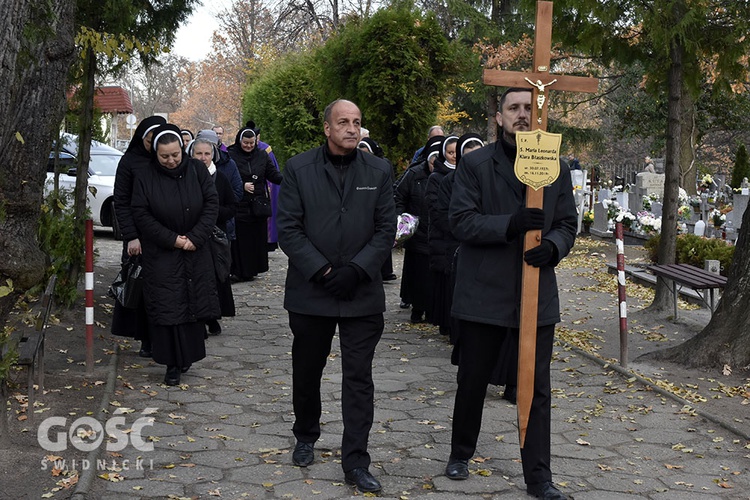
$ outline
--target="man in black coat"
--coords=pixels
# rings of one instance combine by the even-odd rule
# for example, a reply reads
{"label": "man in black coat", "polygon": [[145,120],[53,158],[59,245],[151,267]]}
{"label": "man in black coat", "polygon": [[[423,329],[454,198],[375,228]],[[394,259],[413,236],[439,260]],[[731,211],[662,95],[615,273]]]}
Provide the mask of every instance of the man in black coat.
{"label": "man in black coat", "polygon": [[297,441],[292,462],[303,467],[313,464],[314,444],[320,436],[321,395],[320,383],[335,331],[338,325],[342,355],[342,408],[344,427],[342,442],[342,465],[347,483],[356,485],[361,491],[380,491],[380,483],[369,473],[370,458],[367,445],[374,412],[374,385],[372,379],[372,358],[384,327],[385,296],[381,276],[381,266],[390,253],[395,238],[396,218],[392,192],[390,166],[386,161],[357,150],[362,113],[351,101],[336,100],[327,107],[324,114],[325,145],[293,157],[286,163],[279,196],[277,221],[280,246],[289,258],[284,305],[288,312],[293,336],[293,402],[295,417],[293,432]]}
{"label": "man in black coat", "polygon": [[[526,188],[515,176],[513,167],[516,155],[515,132],[528,130],[531,111],[531,89],[511,88],[502,95],[497,119],[503,128],[500,140],[465,157],[456,172],[449,212],[450,229],[461,243],[458,253],[457,276],[452,314],[460,320],[461,337],[459,354],[458,385],[454,408],[451,453],[445,474],[452,479],[467,479],[468,461],[474,454],[481,425],[483,405],[488,383],[506,335],[519,336],[522,261],[539,268],[539,296],[534,394],[524,447],[521,452],[524,475],[528,493],[537,497],[552,500],[568,498],[553,486],[550,465],[550,366],[555,323],[560,322],[558,293],[554,267],[568,254],[575,241],[577,218],[569,169],[562,169],[557,180],[544,189],[544,210],[524,207]],[[523,253],[524,233],[541,228],[542,240],[540,246]]]}

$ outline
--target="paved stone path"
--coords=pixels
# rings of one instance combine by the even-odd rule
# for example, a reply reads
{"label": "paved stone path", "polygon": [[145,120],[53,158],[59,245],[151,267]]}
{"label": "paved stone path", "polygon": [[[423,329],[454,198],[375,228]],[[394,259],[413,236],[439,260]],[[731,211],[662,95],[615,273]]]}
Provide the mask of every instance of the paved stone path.
{"label": "paved stone path", "polygon": [[[234,285],[238,316],[222,320],[223,334],[207,339],[208,356],[183,375],[183,386],[170,388],[163,385],[164,367],[137,357],[135,346],[121,354],[112,412],[118,405],[136,410],[126,415],[131,423],[145,408],[155,408],[153,426],[144,429],[144,435],[153,436],[154,451],[139,451],[129,447],[115,455],[102,451],[99,457],[119,465],[129,459],[128,470],[108,470],[109,480],[95,478],[90,497],[112,500],[141,498],[318,499],[343,498],[362,494],[344,484],[340,461],[341,410],[339,386],[341,371],[336,340],[323,379],[323,433],[316,447],[316,462],[307,469],[292,466],[291,335],[282,301],[287,258],[279,250],[270,254],[270,272],[253,282]],[[676,403],[560,344],[555,347],[552,369],[553,399],[552,443],[554,480],[561,490],[582,500],[750,498],[749,444]],[[387,284],[386,329],[375,356],[374,375],[376,388],[375,419],[370,440],[373,473],[383,483],[382,497],[405,499],[424,497],[436,499],[470,498],[527,499],[520,465],[515,407],[500,398],[498,388],[490,386],[477,453],[470,465],[471,477],[466,481],[453,482],[442,476],[449,449],[456,369],[449,363],[450,347],[434,327],[408,324],[409,312],[398,308],[399,281]],[[401,255],[397,253],[394,260],[399,275]],[[136,469],[136,460],[141,458],[143,467]]]}

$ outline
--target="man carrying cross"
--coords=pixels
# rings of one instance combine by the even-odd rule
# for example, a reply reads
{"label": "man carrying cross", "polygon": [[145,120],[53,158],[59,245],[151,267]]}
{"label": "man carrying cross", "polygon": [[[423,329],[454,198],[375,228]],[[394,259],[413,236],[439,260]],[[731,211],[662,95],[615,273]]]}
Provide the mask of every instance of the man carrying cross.
{"label": "man carrying cross", "polygon": [[[496,119],[502,128],[501,138],[494,143],[464,157],[456,173],[449,214],[451,229],[461,244],[458,252],[457,275],[452,313],[460,322],[458,384],[454,408],[451,453],[445,474],[451,479],[467,479],[468,461],[474,454],[481,425],[483,405],[489,379],[506,336],[518,337],[521,318],[522,273],[523,261],[539,270],[539,288],[533,394],[526,436],[521,451],[524,476],[528,493],[539,498],[555,500],[568,498],[553,486],[550,465],[550,366],[555,323],[560,321],[558,293],[554,267],[568,254],[575,241],[577,218],[569,169],[562,169],[558,178],[544,189],[543,209],[525,207],[525,200],[528,190],[515,175],[516,132],[529,131],[532,114],[532,93],[530,88],[510,88],[502,95]],[[524,234],[534,230],[541,230],[541,243],[524,253]]]}

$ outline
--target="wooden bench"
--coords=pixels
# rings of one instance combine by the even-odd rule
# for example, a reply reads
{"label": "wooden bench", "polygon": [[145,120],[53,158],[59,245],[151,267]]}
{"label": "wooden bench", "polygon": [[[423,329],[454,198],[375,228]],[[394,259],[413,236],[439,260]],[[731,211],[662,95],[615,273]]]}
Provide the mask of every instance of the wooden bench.
{"label": "wooden bench", "polygon": [[17,366],[28,366],[28,396],[27,417],[30,422],[33,418],[34,410],[34,376],[38,371],[38,381],[39,391],[43,390],[44,384],[44,356],[45,330],[48,322],[52,307],[54,290],[57,276],[53,275],[49,280],[41,301],[41,310],[37,318],[35,329],[28,334],[22,336],[18,344],[18,353]]}
{"label": "wooden bench", "polygon": [[[727,277],[704,270],[689,264],[672,264],[658,265],[647,266],[647,269],[653,273],[659,279],[665,279],[671,281],[671,289],[674,301],[674,317],[676,320],[678,313],[677,303],[678,301],[678,287],[686,286],[696,291],[710,310],[711,315],[716,307],[715,290],[725,288],[727,281]],[[707,290],[710,296],[710,300],[706,300],[704,296],[699,292],[703,290]]]}

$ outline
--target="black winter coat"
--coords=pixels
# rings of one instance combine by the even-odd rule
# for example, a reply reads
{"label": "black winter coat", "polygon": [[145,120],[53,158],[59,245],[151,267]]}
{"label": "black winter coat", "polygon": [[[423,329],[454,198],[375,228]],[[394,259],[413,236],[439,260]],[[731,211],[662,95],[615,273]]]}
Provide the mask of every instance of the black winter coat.
{"label": "black winter coat", "polygon": [[[385,312],[385,297],[381,275],[381,267],[390,253],[395,238],[396,220],[392,190],[390,164],[372,155],[356,150],[355,158],[347,168],[342,189],[339,173],[327,156],[324,145],[293,157],[285,164],[284,177],[279,194],[277,221],[279,244],[289,259],[284,305],[287,310],[303,314],[337,317],[357,317]],[[342,267],[352,262],[367,275],[357,286],[352,301],[341,301],[326,291],[322,285],[312,280],[325,266]]]}
{"label": "black winter coat", "polygon": [[451,232],[448,215],[455,174],[455,169],[444,175],[433,173],[428,181],[429,199],[432,199],[432,190],[433,176],[439,180],[437,190],[434,201],[430,205],[429,245],[430,253],[430,269],[448,275],[452,272],[454,258],[459,242]]}
{"label": "black winter coat", "polygon": [[[257,217],[252,214],[252,198],[261,196],[268,198],[266,180],[276,184],[281,184],[283,176],[275,167],[267,152],[256,147],[250,153],[246,153],[239,145],[234,144],[227,149],[230,157],[235,161],[243,183],[243,196],[237,205],[236,218],[239,222],[264,220],[268,217]],[[244,190],[244,185],[247,181],[254,184],[254,193]]]}
{"label": "black winter coat", "polygon": [[430,174],[428,163],[426,161],[409,168],[396,185],[394,195],[397,214],[408,213],[419,217],[419,222],[416,233],[404,243],[404,248],[417,253],[429,255],[428,238],[429,216],[426,195],[427,181]]}
{"label": "black winter coat", "polygon": [[[133,217],[141,237],[144,259],[144,296],[146,308],[150,321],[157,325],[177,325],[220,316],[219,305],[209,238],[216,223],[219,209],[217,193],[213,181],[204,164],[196,160],[184,157],[182,163],[174,170],[166,169],[152,159],[151,167],[136,178],[132,202]],[[196,245],[197,251],[186,251],[174,247],[177,235],[185,235]]]}
{"label": "black winter coat", "polygon": [[[454,299],[452,313],[455,318],[513,328],[519,328],[523,248],[523,238],[518,236],[508,240],[507,230],[511,216],[524,206],[526,188],[515,176],[512,161],[507,157],[500,141],[465,156],[456,170],[449,212],[449,221],[452,232],[461,243],[458,253]],[[554,266],[568,254],[574,243],[577,226],[577,216],[569,170],[562,167],[558,179],[544,190],[545,225],[542,231],[542,238],[551,242],[556,249],[558,260],[539,269],[538,326],[551,325],[560,321],[558,291]]]}
{"label": "black winter coat", "polygon": [[114,202],[115,212],[123,241],[127,242],[139,238],[138,233],[131,209],[131,201],[133,194],[135,179],[143,175],[144,171],[149,169],[151,158],[134,152],[128,151],[121,157],[116,171],[113,196]]}
{"label": "black winter coat", "polygon": [[231,183],[223,173],[217,169],[212,176],[218,197],[219,209],[216,225],[221,229],[226,232],[226,223],[235,216],[236,206],[236,198]]}

